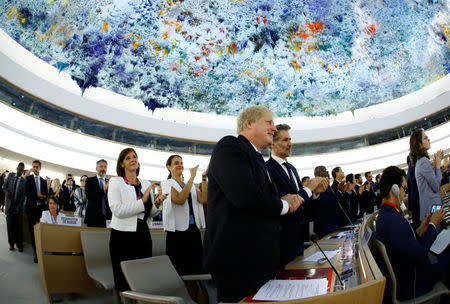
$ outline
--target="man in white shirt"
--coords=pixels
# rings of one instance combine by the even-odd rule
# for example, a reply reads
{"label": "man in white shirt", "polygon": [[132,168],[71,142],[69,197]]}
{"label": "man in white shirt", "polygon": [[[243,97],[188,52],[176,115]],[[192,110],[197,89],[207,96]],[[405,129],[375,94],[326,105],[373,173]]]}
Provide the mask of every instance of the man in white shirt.
{"label": "man in white shirt", "polygon": [[98,175],[91,177],[87,178],[85,188],[88,201],[85,218],[85,222],[88,227],[106,227],[106,217],[104,212],[108,204],[107,199],[107,195],[108,183],[106,179],[107,166],[108,164],[106,160],[102,159],[97,162],[96,169]]}
{"label": "man in white shirt", "polygon": [[273,184],[260,151],[273,143],[273,135],[276,130],[273,120],[273,112],[262,106],[252,106],[243,110],[237,120],[239,137],[226,136],[218,142],[211,157],[208,173],[208,200],[207,225],[204,243],[204,265],[206,270],[211,273],[217,287],[219,302],[236,302],[256,291],[269,280],[273,278],[279,268],[280,254],[280,215],[296,211],[302,202],[299,194],[287,194],[280,199]]}
{"label": "man in white shirt", "polygon": [[305,202],[294,213],[288,214],[281,217],[280,267],[283,268],[288,263],[304,252],[304,239],[309,236],[308,230],[310,216],[306,216],[307,212],[306,208],[313,191],[317,194],[324,192],[329,182],[324,181],[323,185],[319,188],[320,182],[325,179],[320,177],[311,179],[308,186],[304,188],[296,168],[286,160],[291,154],[291,138],[289,132],[290,126],[283,124],[276,125],[277,131],[273,134],[272,155],[266,163],[267,168],[271,176],[279,197],[289,194],[299,194]]}

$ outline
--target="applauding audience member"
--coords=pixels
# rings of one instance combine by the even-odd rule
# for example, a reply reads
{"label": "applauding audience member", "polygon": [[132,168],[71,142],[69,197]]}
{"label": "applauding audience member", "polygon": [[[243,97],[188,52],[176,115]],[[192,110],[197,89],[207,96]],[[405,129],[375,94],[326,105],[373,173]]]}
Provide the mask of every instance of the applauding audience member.
{"label": "applauding audience member", "polygon": [[8,235],[8,242],[10,246],[10,250],[14,250],[14,246],[15,244],[21,253],[23,250],[23,237],[22,239],[23,231],[23,208],[25,197],[25,180],[22,176],[24,169],[24,164],[22,162],[18,164],[16,173],[10,172],[2,187],[6,197],[5,209]]}
{"label": "applauding audience member", "polygon": [[34,261],[37,264],[37,258],[36,253],[34,231],[34,225],[39,222],[45,203],[47,196],[47,184],[45,180],[41,176],[40,178],[41,163],[38,159],[32,162],[32,170],[35,175],[29,175],[26,179],[26,206],[25,210],[28,217],[29,230],[31,235],[32,245],[35,254]]}
{"label": "applauding audience member", "polygon": [[75,196],[74,194],[76,209],[74,215],[79,217],[84,218],[88,201],[86,195],[85,187],[87,178],[88,178],[87,175],[82,175],[80,181],[81,186],[75,190]]}
{"label": "applauding audience member", "polygon": [[63,213],[59,214],[59,204],[58,199],[54,196],[48,196],[47,201],[45,209],[42,213],[40,220],[41,223],[54,224],[61,224],[61,218],[65,216]]}
{"label": "applauding audience member", "polygon": [[392,166],[384,170],[381,178],[380,187],[382,199],[382,205],[377,220],[375,237],[384,244],[393,268],[397,282],[397,299],[403,301],[414,297],[418,297],[431,290],[434,284],[440,280],[447,280],[447,286],[450,275],[450,246],[437,256],[438,263],[431,263],[429,259],[429,250],[436,238],[438,233],[436,228],[444,217],[444,213],[443,209],[437,211],[432,215],[428,213],[417,230],[413,229],[404,217],[400,207],[402,199],[405,195],[406,179],[406,175],[404,171],[396,167]]}
{"label": "applauding audience member", "polygon": [[200,230],[198,230],[206,227],[203,205],[207,200],[207,189],[206,170],[202,176],[202,185],[201,190],[197,190],[193,183],[197,172],[198,166],[190,169],[190,177],[186,184],[182,181],[182,175],[184,168],[182,158],[178,155],[172,155],[167,159],[166,166],[170,173],[167,180],[161,182],[162,192],[168,194],[163,207],[163,221],[164,229],[167,233],[166,244],[166,253],[170,258],[175,268],[180,275],[200,273],[204,272],[202,264],[203,249]]}
{"label": "applauding audience member", "polygon": [[75,192],[76,188],[73,184],[73,180],[70,176],[66,181],[65,185],[63,186],[62,187],[62,193],[61,197],[63,209],[65,211],[75,211],[76,208],[75,203]]}
{"label": "applauding audience member", "polygon": [[108,194],[110,206],[112,212],[110,246],[110,252],[113,269],[115,288],[121,291],[129,290],[129,287],[121,269],[120,262],[123,261],[144,258],[152,256],[152,242],[149,227],[152,218],[161,212],[159,206],[166,197],[163,195],[155,199],[153,190],[149,182],[138,178],[140,168],[137,155],[134,149],[130,148],[126,148],[120,152],[117,162],[116,170],[118,177],[111,178]]}
{"label": "applauding audience member", "polygon": [[106,219],[105,212],[108,201],[107,196],[108,184],[106,180],[107,164],[107,160],[102,159],[97,162],[96,167],[97,175],[93,177],[89,177],[86,182],[86,195],[88,202],[85,218],[85,222],[88,227],[106,227]]}
{"label": "applauding audience member", "polygon": [[440,187],[442,175],[440,170],[440,166],[444,151],[440,150],[435,153],[433,161],[431,162],[427,151],[430,149],[430,141],[423,129],[418,129],[411,134],[410,143],[410,157],[412,164],[415,168],[415,176],[417,184],[419,196],[419,202],[420,208],[419,219],[423,220],[430,211],[433,204],[442,204],[441,200]]}

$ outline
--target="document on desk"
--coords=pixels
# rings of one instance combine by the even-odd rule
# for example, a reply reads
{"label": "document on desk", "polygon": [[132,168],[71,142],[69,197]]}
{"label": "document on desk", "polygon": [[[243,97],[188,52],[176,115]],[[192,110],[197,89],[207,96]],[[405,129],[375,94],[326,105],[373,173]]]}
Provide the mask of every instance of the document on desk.
{"label": "document on desk", "polygon": [[450,230],[446,229],[447,230],[442,230],[436,238],[430,249],[430,251],[434,252],[436,254],[440,254],[446,249],[450,242]]}
{"label": "document on desk", "polygon": [[327,293],[327,288],[328,282],[326,278],[321,279],[293,280],[272,280],[263,285],[253,298],[253,300],[264,301],[276,301],[291,300],[321,295]]}
{"label": "document on desk", "polygon": [[[318,251],[313,254],[309,256],[304,258],[300,261],[299,262],[301,263],[306,262],[310,262],[317,263],[320,259],[324,258],[323,254],[319,251]],[[332,260],[331,259],[340,252],[340,249],[335,249],[337,250],[325,250],[324,252],[328,258],[328,259]]]}

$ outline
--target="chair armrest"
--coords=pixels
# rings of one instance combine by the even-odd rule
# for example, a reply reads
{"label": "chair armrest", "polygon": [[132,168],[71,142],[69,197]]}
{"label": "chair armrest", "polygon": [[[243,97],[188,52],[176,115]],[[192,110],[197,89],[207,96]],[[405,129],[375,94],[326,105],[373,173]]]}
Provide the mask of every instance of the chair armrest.
{"label": "chair armrest", "polygon": [[181,276],[181,279],[184,281],[188,281],[197,280],[201,281],[208,280],[212,280],[211,274],[195,274],[193,275],[187,275]]}
{"label": "chair armrest", "polygon": [[149,294],[131,291],[123,291],[125,292],[121,292],[121,297],[126,298],[142,301],[150,303],[164,303],[185,304],[184,298],[178,297],[164,296]]}

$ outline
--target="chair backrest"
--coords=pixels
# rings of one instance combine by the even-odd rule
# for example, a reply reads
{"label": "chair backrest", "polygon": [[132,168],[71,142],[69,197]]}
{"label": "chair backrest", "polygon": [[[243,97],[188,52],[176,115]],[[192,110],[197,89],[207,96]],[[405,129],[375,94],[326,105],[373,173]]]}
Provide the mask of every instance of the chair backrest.
{"label": "chair backrest", "polygon": [[367,225],[372,231],[374,234],[376,231],[376,221],[378,214],[379,210],[378,210],[371,214],[367,220]]}
{"label": "chair backrest", "polygon": [[374,237],[373,236],[369,244],[370,250],[376,261],[380,270],[386,278],[386,286],[383,299],[383,303],[390,303],[394,304],[397,303],[396,294],[397,283],[395,275],[385,247],[383,243]]}
{"label": "chair backrest", "polygon": [[81,231],[80,234],[86,268],[89,275],[93,275],[91,273],[97,269],[111,269],[111,278],[112,276],[112,267],[109,248],[110,231]]}
{"label": "chair backrest", "polygon": [[166,234],[168,234],[164,231],[163,230],[159,231],[151,231],[152,245],[152,256],[158,256],[165,255],[166,253]]}
{"label": "chair backrest", "polygon": [[183,298],[187,303],[191,300],[184,283],[176,271],[168,256],[163,255],[154,257],[141,259],[131,260],[121,262],[121,267],[125,277],[132,291],[140,292],[149,294],[165,296],[175,296]]}

